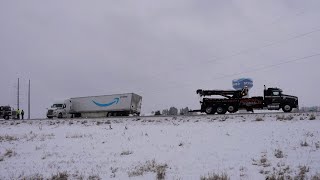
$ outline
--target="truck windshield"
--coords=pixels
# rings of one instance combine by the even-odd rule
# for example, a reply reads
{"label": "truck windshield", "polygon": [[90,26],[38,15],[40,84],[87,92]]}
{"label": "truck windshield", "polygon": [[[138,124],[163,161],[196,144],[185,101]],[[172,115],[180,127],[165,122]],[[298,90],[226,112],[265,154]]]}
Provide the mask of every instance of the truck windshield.
{"label": "truck windshield", "polygon": [[63,104],[54,104],[50,107],[55,108],[62,108],[63,106]]}
{"label": "truck windshield", "polygon": [[279,96],[280,95],[280,91],[273,91],[273,96]]}

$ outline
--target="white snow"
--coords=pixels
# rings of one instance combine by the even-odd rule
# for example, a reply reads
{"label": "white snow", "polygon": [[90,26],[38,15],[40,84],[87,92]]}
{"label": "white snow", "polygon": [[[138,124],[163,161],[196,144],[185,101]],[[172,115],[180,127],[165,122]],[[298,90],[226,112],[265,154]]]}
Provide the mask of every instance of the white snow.
{"label": "white snow", "polygon": [[[319,131],[320,123],[320,114],[315,114],[316,120],[309,120],[311,114],[283,114],[287,120],[282,120],[282,114],[254,114],[245,115],[237,114],[233,115],[158,117],[147,117],[143,118],[131,117],[127,118],[89,119],[26,121],[0,121],[0,179],[20,179],[38,174],[46,178],[51,177],[59,172],[67,172],[70,179],[76,179],[80,177],[86,179],[90,176],[95,176],[104,179],[156,179],[156,173],[151,170],[140,175],[128,177],[129,175],[154,161],[156,165],[168,165],[165,169],[165,179],[197,179],[210,173],[225,173],[232,179],[264,179],[268,175],[279,172],[289,166],[290,170],[286,171],[287,175],[296,176],[299,172],[299,167],[306,166],[310,170],[305,174],[309,177],[320,171],[320,135]],[[277,158],[274,150],[281,150],[284,158]],[[255,121],[260,117],[264,121]],[[308,146],[301,146],[306,142]],[[12,153],[7,154],[12,149]],[[265,158],[266,162],[261,161]]]}

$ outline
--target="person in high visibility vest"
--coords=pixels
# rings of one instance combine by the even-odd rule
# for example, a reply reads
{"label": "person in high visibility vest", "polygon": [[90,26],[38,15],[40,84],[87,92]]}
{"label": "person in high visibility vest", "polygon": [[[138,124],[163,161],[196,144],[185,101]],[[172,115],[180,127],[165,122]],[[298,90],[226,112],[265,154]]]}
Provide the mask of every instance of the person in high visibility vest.
{"label": "person in high visibility vest", "polygon": [[18,108],[16,112],[17,112],[17,119],[20,119],[20,110]]}

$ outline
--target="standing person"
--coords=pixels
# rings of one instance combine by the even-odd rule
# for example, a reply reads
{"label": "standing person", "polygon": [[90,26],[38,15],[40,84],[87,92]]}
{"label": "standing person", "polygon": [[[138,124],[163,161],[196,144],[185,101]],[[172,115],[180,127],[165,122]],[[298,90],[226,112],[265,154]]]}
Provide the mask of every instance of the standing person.
{"label": "standing person", "polygon": [[22,121],[24,118],[24,110],[22,110],[21,113]]}
{"label": "standing person", "polygon": [[17,112],[17,119],[20,119],[20,110],[18,108],[16,114]]}

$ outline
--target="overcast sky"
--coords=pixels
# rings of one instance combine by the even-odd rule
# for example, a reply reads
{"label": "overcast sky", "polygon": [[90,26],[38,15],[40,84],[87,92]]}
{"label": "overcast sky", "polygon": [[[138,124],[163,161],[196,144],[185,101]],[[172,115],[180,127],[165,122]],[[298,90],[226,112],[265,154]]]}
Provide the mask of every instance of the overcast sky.
{"label": "overcast sky", "polygon": [[211,89],[232,89],[232,80],[244,77],[252,78],[255,83],[249,95],[262,95],[263,85],[281,87],[285,93],[298,96],[300,106],[320,105],[319,88],[320,68],[320,0],[210,0],[112,1],[104,0],[98,1],[62,0],[50,1],[0,0],[0,73],[1,79],[0,100],[1,104],[9,104],[16,107],[16,94],[17,78],[20,78],[21,95],[21,107],[27,111],[27,81],[31,79],[32,90],[31,95],[31,117],[45,117],[46,109],[56,100],[73,97],[133,92],[143,96],[142,112],[145,113],[174,106],[179,108],[188,106],[193,109],[199,109],[199,99],[195,92],[198,88]]}

